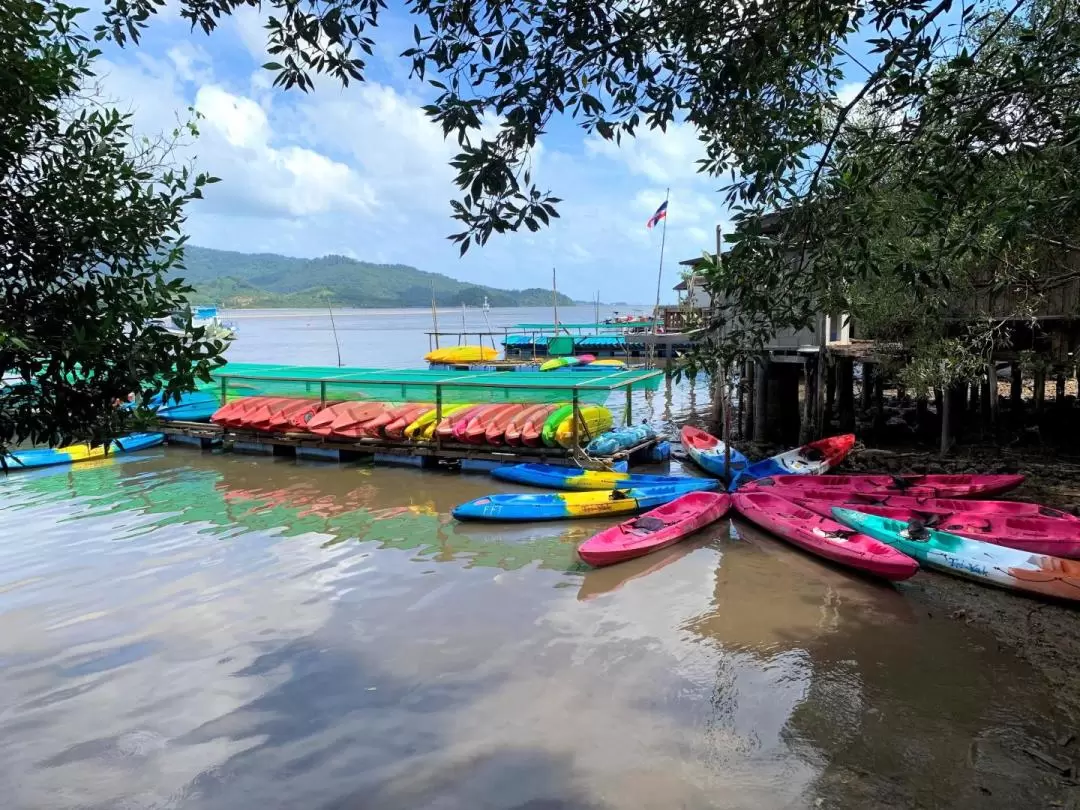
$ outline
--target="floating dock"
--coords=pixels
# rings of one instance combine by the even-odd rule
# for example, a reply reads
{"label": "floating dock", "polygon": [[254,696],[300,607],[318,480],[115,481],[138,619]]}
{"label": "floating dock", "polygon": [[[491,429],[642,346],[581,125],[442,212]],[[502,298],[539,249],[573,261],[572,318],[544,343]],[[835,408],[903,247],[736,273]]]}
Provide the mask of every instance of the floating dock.
{"label": "floating dock", "polygon": [[[623,424],[633,424],[633,391],[658,390],[663,371],[642,369],[566,374],[526,371],[510,374],[501,371],[461,372],[434,370],[401,370],[279,366],[260,364],[231,364],[213,372],[211,386],[219,392],[222,404],[246,396],[269,396],[317,399],[324,403],[355,400],[432,403],[436,411],[436,425],[442,418],[443,410],[461,404],[498,403],[563,403],[573,406],[575,418],[584,405],[607,405],[615,398],[613,413],[623,412]],[[333,440],[301,431],[276,433],[228,428],[213,424],[175,421],[165,422],[161,428],[171,442],[271,455],[285,455],[347,461],[368,458],[389,463],[434,466],[447,463],[480,469],[501,464],[535,461],[605,469],[619,463],[646,459],[657,439],[653,439],[603,458],[589,458],[579,447],[578,428],[585,422],[576,417],[573,422],[573,448],[475,445],[444,441],[438,437],[430,441],[396,441],[380,438]]]}

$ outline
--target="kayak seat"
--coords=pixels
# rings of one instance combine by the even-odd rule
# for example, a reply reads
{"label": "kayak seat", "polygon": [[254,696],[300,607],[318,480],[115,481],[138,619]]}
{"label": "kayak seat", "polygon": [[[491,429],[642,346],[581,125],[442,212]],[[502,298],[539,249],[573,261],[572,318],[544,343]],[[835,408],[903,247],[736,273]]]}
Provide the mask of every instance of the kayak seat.
{"label": "kayak seat", "polygon": [[667,526],[666,522],[660,518],[644,516],[634,521],[632,525],[634,529],[639,529],[644,531],[653,532],[659,531],[663,529]]}

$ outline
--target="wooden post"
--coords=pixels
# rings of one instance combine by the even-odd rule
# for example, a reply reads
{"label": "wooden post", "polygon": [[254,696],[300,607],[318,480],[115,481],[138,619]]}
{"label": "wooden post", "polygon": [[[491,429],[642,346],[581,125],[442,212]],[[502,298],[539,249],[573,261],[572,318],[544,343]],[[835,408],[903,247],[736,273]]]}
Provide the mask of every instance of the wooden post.
{"label": "wooden post", "polygon": [[1034,382],[1033,409],[1037,415],[1041,415],[1043,411],[1045,395],[1045,391],[1046,373],[1045,369],[1041,368],[1034,371]]}
{"label": "wooden post", "polygon": [[940,401],[941,430],[940,443],[940,455],[946,455],[949,451],[952,444],[951,427],[951,398],[949,390],[942,393]]}
{"label": "wooden post", "polygon": [[437,429],[441,423],[443,416],[443,393],[441,384],[436,384],[436,392],[435,408],[436,412],[435,419],[435,429],[432,433],[437,447],[441,447],[441,439]]}
{"label": "wooden post", "polygon": [[862,362],[862,384],[860,394],[860,412],[865,416],[870,409],[872,403],[873,381],[876,371],[876,367],[874,363]]}
{"label": "wooden post", "polygon": [[[744,440],[753,436],[754,424],[754,402],[756,387],[755,382],[756,362],[747,359],[744,363],[744,386],[740,406],[742,413],[741,436]],[[746,400],[745,407],[743,407],[743,400]]]}
{"label": "wooden post", "polygon": [[[627,426],[631,425],[632,415],[632,385],[628,385],[626,391],[625,416],[625,425]],[[694,387],[691,383],[691,389]]]}
{"label": "wooden post", "polygon": [[816,400],[816,375],[812,356],[806,356],[803,361],[802,368],[804,381],[803,392],[804,393],[800,417],[799,441],[800,445],[806,444],[813,440],[814,428],[814,404]]}
{"label": "wooden post", "polygon": [[825,395],[823,407],[823,430],[831,425],[835,406],[837,378],[836,369],[836,364],[826,359],[825,367]]}
{"label": "wooden post", "polygon": [[884,431],[885,423],[884,400],[884,377],[880,370],[880,366],[876,366],[873,381],[873,403],[875,411],[873,426],[875,434],[880,437]]}
{"label": "wooden post", "polygon": [[224,406],[227,402],[227,377],[223,375],[221,378],[220,405]]}
{"label": "wooden post", "polygon": [[987,365],[987,370],[990,394],[989,409],[989,421],[992,429],[996,429],[999,413],[999,402],[997,370],[994,361],[990,360]]}
{"label": "wooden post", "polygon": [[1059,370],[1056,375],[1056,390],[1055,395],[1056,399],[1055,403],[1056,407],[1060,408],[1064,406],[1065,402],[1066,377],[1064,371]]}
{"label": "wooden post", "polygon": [[989,426],[990,422],[991,393],[990,388],[990,381],[988,377],[981,380],[977,387],[979,394],[979,413],[980,423],[984,430]]}
{"label": "wooden post", "polygon": [[918,396],[915,401],[916,417],[916,430],[918,434],[923,434],[926,428],[928,413],[928,402],[926,396]]}
{"label": "wooden post", "polygon": [[580,417],[579,402],[579,391],[575,385],[572,394],[572,429],[571,434],[572,444],[572,448],[578,448],[579,444],[579,421]]}
{"label": "wooden post", "polygon": [[757,363],[753,416],[753,437],[755,442],[763,443],[766,439],[766,422],[767,394],[770,365],[767,355],[760,357]]}
{"label": "wooden post", "polygon": [[977,419],[980,412],[980,381],[976,380],[964,385],[964,391],[966,403],[966,408],[972,420]]}
{"label": "wooden post", "polygon": [[855,427],[854,396],[853,388],[854,382],[854,377],[853,373],[854,363],[850,357],[839,357],[836,363],[836,378],[839,424],[840,432],[845,433],[853,432]]}
{"label": "wooden post", "polygon": [[1010,418],[1014,424],[1018,424],[1022,421],[1023,409],[1023,374],[1020,366],[1015,360],[1010,363],[1011,371],[1010,404]]}

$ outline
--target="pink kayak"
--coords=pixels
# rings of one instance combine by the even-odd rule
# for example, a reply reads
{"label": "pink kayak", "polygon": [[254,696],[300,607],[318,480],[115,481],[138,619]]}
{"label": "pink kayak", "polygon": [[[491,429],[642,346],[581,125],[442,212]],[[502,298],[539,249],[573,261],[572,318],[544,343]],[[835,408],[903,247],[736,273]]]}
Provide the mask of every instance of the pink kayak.
{"label": "pink kayak", "polygon": [[[1080,522],[1040,517],[1018,517],[998,515],[983,515],[967,512],[954,513],[887,506],[861,504],[856,507],[859,512],[905,522],[918,521],[919,526],[944,531],[994,544],[1035,553],[1080,560]],[[802,498],[794,498],[793,502],[823,516],[830,517],[836,502]]]}
{"label": "pink kayak", "polygon": [[918,564],[908,556],[873,538],[854,532],[831,519],[826,518],[770,492],[741,489],[732,496],[732,502],[739,513],[759,526],[812,553],[842,565],[894,581],[907,579],[917,572]]}
{"label": "pink kayak", "polygon": [[577,550],[582,561],[594,566],[603,566],[642,556],[674,544],[688,535],[723,517],[730,508],[730,498],[727,494],[702,491],[693,491],[644,514],[603,531],[586,540]]}
{"label": "pink kayak", "polygon": [[291,427],[294,419],[299,419],[307,415],[305,423],[309,422],[312,416],[322,408],[322,403],[318,400],[294,399],[287,399],[255,410],[243,416],[241,427],[263,431],[272,432],[284,431]]}
{"label": "pink kayak", "polygon": [[803,489],[820,489],[854,493],[919,495],[943,498],[969,498],[1004,493],[1020,485],[1024,479],[1024,475],[1012,474],[976,475],[921,475],[901,476],[879,475],[777,475],[744,484],[746,490],[755,490],[775,488],[781,496],[788,497],[780,490]]}
{"label": "pink kayak", "polygon": [[906,509],[929,513],[948,514],[959,513],[988,516],[1037,517],[1080,523],[1080,518],[1066,512],[1036,503],[1019,501],[971,500],[902,495],[862,493],[823,488],[806,488],[791,493],[791,500],[827,501],[832,505],[862,511],[863,506],[877,506]]}

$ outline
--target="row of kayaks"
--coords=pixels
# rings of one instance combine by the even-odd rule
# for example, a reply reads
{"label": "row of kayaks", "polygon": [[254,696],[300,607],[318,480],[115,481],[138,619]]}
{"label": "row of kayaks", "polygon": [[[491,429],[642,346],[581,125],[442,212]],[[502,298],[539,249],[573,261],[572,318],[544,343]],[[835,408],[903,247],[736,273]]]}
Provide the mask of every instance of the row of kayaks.
{"label": "row of kayaks", "polygon": [[575,420],[573,404],[492,403],[448,405],[440,410],[430,403],[405,403],[354,401],[327,403],[292,398],[248,397],[227,404],[212,414],[211,421],[225,427],[275,433],[303,432],[334,440],[382,439],[398,441],[430,441],[435,439],[481,445],[571,447],[576,437],[578,444],[588,444],[598,439],[601,450],[609,446],[608,455],[626,443],[637,441],[641,431],[622,429],[614,432],[612,414],[606,407],[591,405],[579,406]]}
{"label": "row of kayaks", "polygon": [[921,565],[991,584],[1063,599],[1080,599],[1080,542],[1080,519],[1059,510],[1026,502],[962,500],[1008,491],[1023,481],[1020,475],[828,476],[781,475],[746,483],[734,494],[712,492],[720,483],[714,479],[571,470],[534,464],[500,468],[493,475],[502,480],[566,490],[548,493],[488,495],[455,508],[458,519],[505,520],[537,520],[645,513],[594,535],[579,547],[579,556],[590,565],[604,565],[647,554],[678,541],[723,516],[731,505],[746,519],[810,553],[863,573],[899,582],[914,575]]}

